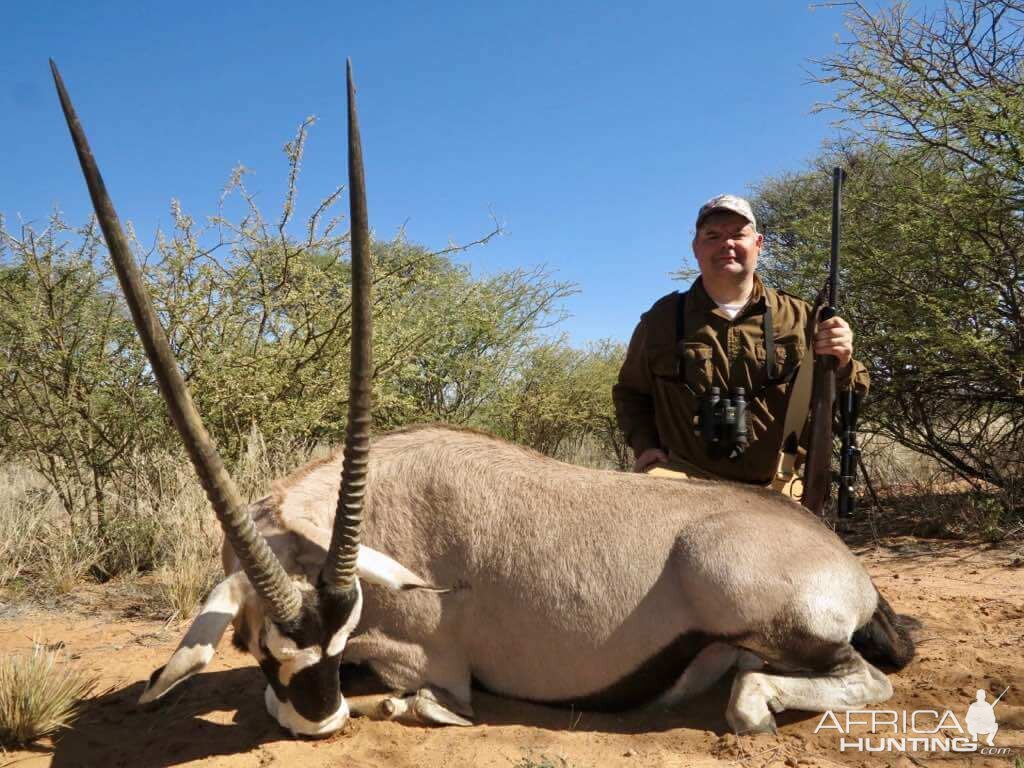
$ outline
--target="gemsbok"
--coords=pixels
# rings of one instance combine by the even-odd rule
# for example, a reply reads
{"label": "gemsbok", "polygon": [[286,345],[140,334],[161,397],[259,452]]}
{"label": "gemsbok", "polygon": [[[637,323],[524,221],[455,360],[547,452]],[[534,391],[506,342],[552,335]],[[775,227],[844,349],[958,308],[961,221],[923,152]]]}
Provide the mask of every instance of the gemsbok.
{"label": "gemsbok", "polygon": [[471,725],[471,686],[535,702],[604,709],[673,704],[705,689],[736,668],[726,718],[736,732],[775,729],[774,713],[787,709],[818,711],[862,708],[890,698],[892,686],[878,666],[899,669],[911,661],[915,649],[906,625],[880,596],[860,562],[835,534],[797,504],[771,491],[724,482],[672,480],[571,466],[480,433],[435,426],[403,429],[370,442],[372,359],[370,240],[351,64],[347,74],[353,316],[349,412],[344,449],[277,482],[268,497],[244,504],[194,408],[56,67],[51,63],[58,93],[119,280],[172,417],[224,530],[225,579],[215,587],[167,665],[154,672],[140,701],[152,703],[208,663],[229,623],[236,641],[256,658],[267,680],[265,706],[278,723],[296,735],[321,736],[337,731],[350,716],[340,685],[341,661],[368,665],[394,693],[367,714],[422,722]]}

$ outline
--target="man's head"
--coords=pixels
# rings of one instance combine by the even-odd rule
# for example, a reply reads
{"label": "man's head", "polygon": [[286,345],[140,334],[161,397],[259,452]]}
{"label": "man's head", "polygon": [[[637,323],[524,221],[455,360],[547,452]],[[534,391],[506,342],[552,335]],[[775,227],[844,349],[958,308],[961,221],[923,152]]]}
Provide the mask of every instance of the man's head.
{"label": "man's head", "polygon": [[742,198],[731,195],[720,195],[706,202],[698,212],[696,231],[692,247],[704,280],[713,284],[732,283],[744,283],[753,279],[764,237],[756,231],[756,220],[749,203]]}

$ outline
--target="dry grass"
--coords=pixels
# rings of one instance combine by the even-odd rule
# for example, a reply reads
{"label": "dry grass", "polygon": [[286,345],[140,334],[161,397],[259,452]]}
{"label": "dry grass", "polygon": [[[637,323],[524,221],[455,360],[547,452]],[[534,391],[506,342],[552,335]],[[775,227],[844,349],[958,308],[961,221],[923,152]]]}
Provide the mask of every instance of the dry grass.
{"label": "dry grass", "polygon": [[174,615],[180,618],[188,618],[194,613],[209,590],[221,576],[220,553],[221,535],[219,526],[201,487],[188,466],[180,466],[175,477],[175,492],[163,499],[161,523],[161,550],[152,593],[155,612],[161,615]]}
{"label": "dry grass", "polygon": [[40,526],[35,544],[40,556],[31,571],[31,579],[27,586],[28,591],[35,596],[43,597],[68,594],[92,574],[100,558],[101,548],[99,543],[90,531],[72,527],[62,520],[46,520]]}
{"label": "dry grass", "polygon": [[870,482],[877,495],[876,500],[870,497],[861,478],[862,502],[877,533],[893,533],[938,538],[982,540],[992,542],[1003,541],[1020,536],[1022,524],[1020,501],[1013,488],[996,489],[981,483],[972,483],[956,477],[930,457],[923,456],[880,436],[870,436],[863,440],[864,461]]}
{"label": "dry grass", "polygon": [[0,658],[0,745],[7,747],[22,746],[69,726],[79,714],[83,700],[89,696],[95,688],[96,680],[68,667],[58,651],[50,650],[37,642],[29,655],[15,654]]}
{"label": "dry grass", "polygon": [[886,488],[909,484],[920,484],[929,485],[936,482],[942,482],[948,479],[948,473],[933,459],[908,449],[882,435],[866,435],[860,435],[860,443],[863,453],[863,459],[873,482],[876,486]]}
{"label": "dry grass", "polygon": [[617,463],[604,444],[592,436],[586,436],[581,439],[563,443],[555,453],[554,457],[562,461],[581,466],[598,469],[617,469]]}
{"label": "dry grass", "polygon": [[38,558],[39,529],[49,514],[58,508],[54,505],[55,497],[48,489],[44,480],[34,473],[21,467],[9,465],[0,467],[0,587],[4,587],[21,576],[25,569]]}
{"label": "dry grass", "polygon": [[[108,490],[109,505],[116,510],[105,522],[101,537],[93,524],[79,521],[74,525],[44,481],[30,469],[17,465],[0,466],[0,587],[10,596],[48,603],[67,595],[83,582],[144,577],[140,584],[150,598],[149,605],[153,616],[186,618],[193,614],[210,588],[222,576],[220,561],[221,531],[190,463],[183,455],[143,457],[147,479],[128,488]],[[256,430],[249,436],[248,447],[232,474],[244,497],[253,500],[267,493],[271,482],[327,448],[294,443],[268,446]]]}

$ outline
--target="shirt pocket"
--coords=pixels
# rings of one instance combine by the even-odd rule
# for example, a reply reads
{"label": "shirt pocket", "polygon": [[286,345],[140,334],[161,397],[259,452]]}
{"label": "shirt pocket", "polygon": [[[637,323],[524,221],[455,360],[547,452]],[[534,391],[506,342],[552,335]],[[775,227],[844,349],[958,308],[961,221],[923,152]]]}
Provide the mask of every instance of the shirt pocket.
{"label": "shirt pocket", "polygon": [[712,356],[712,348],[708,345],[697,342],[681,342],[677,345],[661,347],[650,350],[651,370],[656,377],[683,385],[698,396],[705,392],[711,384],[713,375]]}
{"label": "shirt pocket", "polygon": [[805,352],[805,347],[800,341],[776,343],[775,350],[775,368],[770,373],[773,380],[780,385],[786,384],[792,377],[803,359]]}
{"label": "shirt pocket", "polygon": [[712,384],[713,376],[712,348],[708,345],[697,342],[682,342],[682,369],[684,381],[696,395],[700,395],[707,391]]}

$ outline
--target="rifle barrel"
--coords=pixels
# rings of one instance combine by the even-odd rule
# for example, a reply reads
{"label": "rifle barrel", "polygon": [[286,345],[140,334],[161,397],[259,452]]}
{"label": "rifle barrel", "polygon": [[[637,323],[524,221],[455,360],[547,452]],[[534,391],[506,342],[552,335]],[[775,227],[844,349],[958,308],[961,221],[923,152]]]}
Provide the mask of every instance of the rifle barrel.
{"label": "rifle barrel", "polygon": [[830,258],[830,275],[828,283],[828,306],[834,309],[837,303],[837,285],[839,266],[841,227],[841,208],[842,186],[846,175],[842,167],[833,167],[831,247]]}
{"label": "rifle barrel", "polygon": [[[815,515],[821,516],[827,499],[830,493],[832,480],[831,465],[833,438],[832,422],[834,405],[836,400],[836,371],[838,360],[834,355],[815,355],[810,430],[810,437],[804,475],[805,483],[801,503]],[[829,272],[825,293],[827,300],[816,318],[811,321],[817,323],[834,317],[836,300],[839,263],[841,193],[845,172],[837,166],[833,171],[833,199]],[[844,495],[844,507],[848,508],[849,504]]]}

